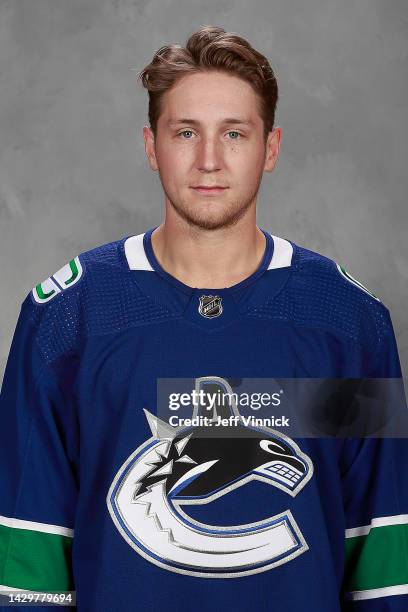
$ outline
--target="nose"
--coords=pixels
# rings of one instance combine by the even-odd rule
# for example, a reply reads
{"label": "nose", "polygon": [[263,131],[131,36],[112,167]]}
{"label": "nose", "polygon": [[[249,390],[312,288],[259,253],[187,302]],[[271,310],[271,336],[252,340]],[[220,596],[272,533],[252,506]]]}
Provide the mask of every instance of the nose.
{"label": "nose", "polygon": [[203,137],[199,143],[197,149],[197,153],[196,164],[198,169],[203,172],[208,172],[218,170],[222,167],[222,143],[220,143],[216,137]]}

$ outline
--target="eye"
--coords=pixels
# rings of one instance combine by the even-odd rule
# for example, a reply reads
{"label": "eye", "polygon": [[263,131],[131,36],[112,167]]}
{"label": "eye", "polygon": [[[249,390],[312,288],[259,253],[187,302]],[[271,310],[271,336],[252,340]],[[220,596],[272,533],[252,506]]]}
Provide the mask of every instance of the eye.
{"label": "eye", "polygon": [[[178,133],[178,136],[180,136],[187,133],[187,134],[190,133],[188,134],[193,134],[192,130],[183,130],[182,132]],[[192,139],[190,138],[185,138],[188,139]]]}
{"label": "eye", "polygon": [[[234,134],[238,136],[242,136],[243,135],[236,131],[229,131],[228,134]],[[231,138],[235,140],[238,138],[233,137],[235,138]]]}
{"label": "eye", "polygon": [[287,455],[287,451],[279,444],[278,443],[271,440],[264,439],[259,442],[260,447],[264,450],[264,451],[275,454],[282,454],[282,452]]}

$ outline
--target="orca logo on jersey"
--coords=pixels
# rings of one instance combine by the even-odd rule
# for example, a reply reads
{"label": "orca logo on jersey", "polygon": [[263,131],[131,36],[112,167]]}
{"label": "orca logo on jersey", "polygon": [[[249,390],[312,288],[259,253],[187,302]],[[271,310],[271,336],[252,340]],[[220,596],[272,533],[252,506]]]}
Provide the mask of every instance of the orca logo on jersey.
{"label": "orca logo on jersey", "polygon": [[[208,504],[255,480],[277,488],[294,498],[313,476],[313,463],[288,436],[269,428],[237,426],[245,437],[232,436],[227,426],[216,427],[211,437],[204,436],[201,427],[173,428],[145,410],[153,436],[136,449],[117,472],[107,495],[107,503],[110,514],[118,530],[130,546],[147,560],[170,571],[201,577],[233,578],[265,571],[287,562],[308,550],[308,546],[290,510],[286,509],[278,514],[250,523],[231,525],[224,519],[225,524],[218,525],[203,523],[189,516],[185,509],[190,506]],[[196,390],[200,391],[204,384],[218,385],[231,394],[233,389],[225,379],[211,376],[196,379]],[[232,413],[239,416],[237,407],[235,403],[231,407]],[[212,419],[216,419],[215,408]],[[265,510],[259,516],[265,516]]]}
{"label": "orca logo on jersey", "polygon": [[221,315],[223,311],[222,302],[222,297],[215,295],[204,295],[199,298],[199,304],[198,311],[203,317],[208,318],[212,318],[217,317]]}

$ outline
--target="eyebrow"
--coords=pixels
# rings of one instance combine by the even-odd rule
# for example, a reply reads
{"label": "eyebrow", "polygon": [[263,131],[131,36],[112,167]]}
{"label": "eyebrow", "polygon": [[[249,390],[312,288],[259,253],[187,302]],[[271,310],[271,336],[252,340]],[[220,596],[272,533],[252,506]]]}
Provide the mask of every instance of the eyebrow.
{"label": "eyebrow", "polygon": [[[226,118],[221,121],[221,124],[235,124],[242,125],[255,126],[253,121],[235,117],[229,117],[231,118]],[[182,118],[178,119],[170,119],[167,123],[168,126],[173,126],[181,124],[185,124],[200,125],[201,121],[191,118]]]}

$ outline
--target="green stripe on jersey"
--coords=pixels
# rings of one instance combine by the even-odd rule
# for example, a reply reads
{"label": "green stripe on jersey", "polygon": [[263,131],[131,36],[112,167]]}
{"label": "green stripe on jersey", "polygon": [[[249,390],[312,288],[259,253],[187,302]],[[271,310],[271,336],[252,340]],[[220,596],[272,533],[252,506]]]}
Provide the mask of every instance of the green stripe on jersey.
{"label": "green stripe on jersey", "polygon": [[72,538],[62,535],[32,530],[8,527],[0,524],[0,583],[12,587],[35,591],[65,591],[74,590],[71,562]]}
{"label": "green stripe on jersey", "polygon": [[374,294],[365,287],[361,282],[356,279],[341,265],[337,263],[336,264],[337,268],[344,278],[345,278],[350,282],[359,288],[378,301],[380,301],[380,299]]}
{"label": "green stripe on jersey", "polygon": [[366,535],[359,535],[346,538],[346,558],[345,587],[346,591],[359,591],[408,584],[408,565],[407,561],[408,547],[408,524],[393,524],[379,527],[372,527]]}

